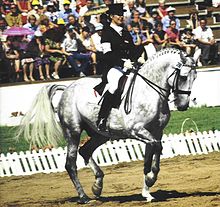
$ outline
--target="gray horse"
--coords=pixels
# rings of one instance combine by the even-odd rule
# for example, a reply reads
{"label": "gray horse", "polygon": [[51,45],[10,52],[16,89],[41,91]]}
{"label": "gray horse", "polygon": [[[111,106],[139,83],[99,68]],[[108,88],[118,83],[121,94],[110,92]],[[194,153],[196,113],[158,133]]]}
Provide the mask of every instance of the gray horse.
{"label": "gray horse", "polygon": [[[174,103],[178,110],[183,111],[187,109],[189,105],[189,98],[193,82],[196,78],[195,61],[193,58],[187,56],[178,50],[174,49],[165,49],[158,52],[153,56],[142,66],[138,72],[135,70],[128,75],[128,79],[124,89],[124,93],[121,95],[122,101],[119,108],[113,108],[107,122],[108,132],[102,132],[98,131],[96,125],[97,115],[100,108],[99,103],[101,97],[92,89],[102,80],[99,78],[92,78],[86,77],[76,81],[68,87],[60,85],[54,85],[47,87],[43,87],[36,98],[30,110],[23,119],[19,134],[23,133],[28,141],[38,146],[50,143],[55,145],[60,138],[64,136],[68,142],[66,163],[65,167],[79,195],[79,203],[88,203],[91,199],[87,196],[82,187],[77,175],[77,168],[76,163],[78,151],[84,159],[86,164],[90,166],[95,176],[95,181],[92,190],[95,196],[99,197],[102,191],[104,174],[92,157],[92,154],[96,148],[110,139],[125,139],[130,138],[140,140],[146,143],[146,147],[144,161],[144,171],[145,179],[142,194],[148,202],[154,199],[149,190],[155,183],[159,172],[160,156],[162,149],[161,139],[163,131],[169,120],[170,116],[170,112],[168,104],[168,98],[172,90],[174,97]],[[56,109],[51,105],[52,99],[57,90],[63,90],[62,96]],[[92,138],[79,149],[80,137],[83,130]],[[53,111],[57,110],[58,118]],[[58,119],[60,123],[55,120]]]}

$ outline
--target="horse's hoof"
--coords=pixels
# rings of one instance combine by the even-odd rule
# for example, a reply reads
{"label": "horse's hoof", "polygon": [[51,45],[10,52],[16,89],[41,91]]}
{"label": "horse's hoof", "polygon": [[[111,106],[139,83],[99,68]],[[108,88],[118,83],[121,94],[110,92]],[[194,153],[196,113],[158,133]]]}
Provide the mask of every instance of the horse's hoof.
{"label": "horse's hoof", "polygon": [[92,191],[96,198],[100,198],[100,197],[102,190],[102,186],[98,186],[95,182],[92,187]]}
{"label": "horse's hoof", "polygon": [[144,191],[146,190],[142,190],[142,195],[146,200],[148,202],[153,202],[157,200],[150,194],[151,193]]}
{"label": "horse's hoof", "polygon": [[88,196],[84,195],[83,197],[79,198],[80,199],[76,202],[79,204],[86,204],[90,202],[91,200]]}
{"label": "horse's hoof", "polygon": [[152,197],[147,197],[146,200],[148,202],[155,202],[157,200],[155,198],[151,196]]}

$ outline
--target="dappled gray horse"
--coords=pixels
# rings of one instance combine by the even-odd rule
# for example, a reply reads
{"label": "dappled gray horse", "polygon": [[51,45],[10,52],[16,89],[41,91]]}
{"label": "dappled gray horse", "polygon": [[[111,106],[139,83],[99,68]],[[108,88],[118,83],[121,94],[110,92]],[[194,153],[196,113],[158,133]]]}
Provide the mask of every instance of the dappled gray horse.
{"label": "dappled gray horse", "polygon": [[[196,78],[195,61],[192,57],[187,57],[178,50],[174,49],[165,49],[158,52],[153,56],[142,66],[138,72],[134,70],[128,76],[128,80],[125,86],[121,104],[118,109],[113,108],[107,122],[108,132],[101,132],[97,130],[96,123],[98,112],[100,107],[98,103],[101,97],[93,89],[96,85],[100,83],[101,78],[83,78],[76,81],[68,87],[60,85],[54,85],[42,88],[31,108],[22,121],[22,127],[19,133],[24,133],[27,140],[33,144],[40,146],[50,143],[55,145],[64,133],[68,145],[67,148],[66,169],[78,193],[80,203],[87,203],[91,200],[85,193],[77,176],[77,168],[76,163],[78,150],[93,171],[95,176],[95,182],[91,189],[96,197],[100,196],[102,191],[104,174],[94,160],[92,154],[96,148],[110,139],[136,139],[146,143],[146,147],[144,159],[144,171],[145,179],[142,194],[148,201],[154,199],[150,194],[149,189],[156,181],[159,170],[160,156],[162,149],[161,141],[163,130],[170,118],[170,112],[168,104],[168,98],[172,90],[174,97],[174,102],[178,110],[182,111],[187,109],[189,105],[189,97],[193,82]],[[54,109],[51,103],[53,97],[57,90],[64,90],[56,110],[59,118],[60,124],[56,121]],[[87,142],[79,149],[80,135],[84,129],[92,139]],[[61,124],[62,130],[60,129]]]}

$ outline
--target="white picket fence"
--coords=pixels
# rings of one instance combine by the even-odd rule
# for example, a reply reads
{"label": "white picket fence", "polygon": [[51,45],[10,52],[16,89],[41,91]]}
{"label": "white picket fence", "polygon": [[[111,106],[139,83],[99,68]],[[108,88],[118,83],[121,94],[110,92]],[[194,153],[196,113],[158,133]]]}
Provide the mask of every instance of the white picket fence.
{"label": "white picket fence", "polygon": [[[13,153],[1,154],[0,161],[0,177],[8,176],[29,175],[37,173],[42,173],[61,172],[65,171],[65,164],[67,148],[63,148],[59,148],[50,150],[48,149],[44,151],[40,149],[37,153],[34,149],[32,152],[29,151],[17,153],[15,152]],[[216,151],[220,151],[220,131],[210,131],[208,132],[204,132],[192,133],[187,135],[181,134],[177,135],[177,134],[168,136],[164,135],[162,139],[163,149],[161,158],[168,158],[173,157],[179,155],[185,155],[206,154],[210,152]],[[101,166],[105,166],[110,165],[117,164],[121,162],[127,162],[139,160],[143,160],[143,156],[145,151],[145,144],[137,140],[127,139],[128,140],[109,141],[101,146],[93,153],[93,157],[97,162]],[[78,154],[77,163],[78,169],[86,167],[83,158]]]}

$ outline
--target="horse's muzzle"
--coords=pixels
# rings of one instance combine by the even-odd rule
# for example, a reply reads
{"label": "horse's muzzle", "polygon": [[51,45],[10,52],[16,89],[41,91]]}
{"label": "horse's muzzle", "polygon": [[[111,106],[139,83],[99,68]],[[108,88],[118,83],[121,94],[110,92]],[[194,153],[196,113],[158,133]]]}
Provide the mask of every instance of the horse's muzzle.
{"label": "horse's muzzle", "polygon": [[188,104],[184,106],[178,106],[177,109],[179,111],[186,111],[188,109],[189,105]]}

